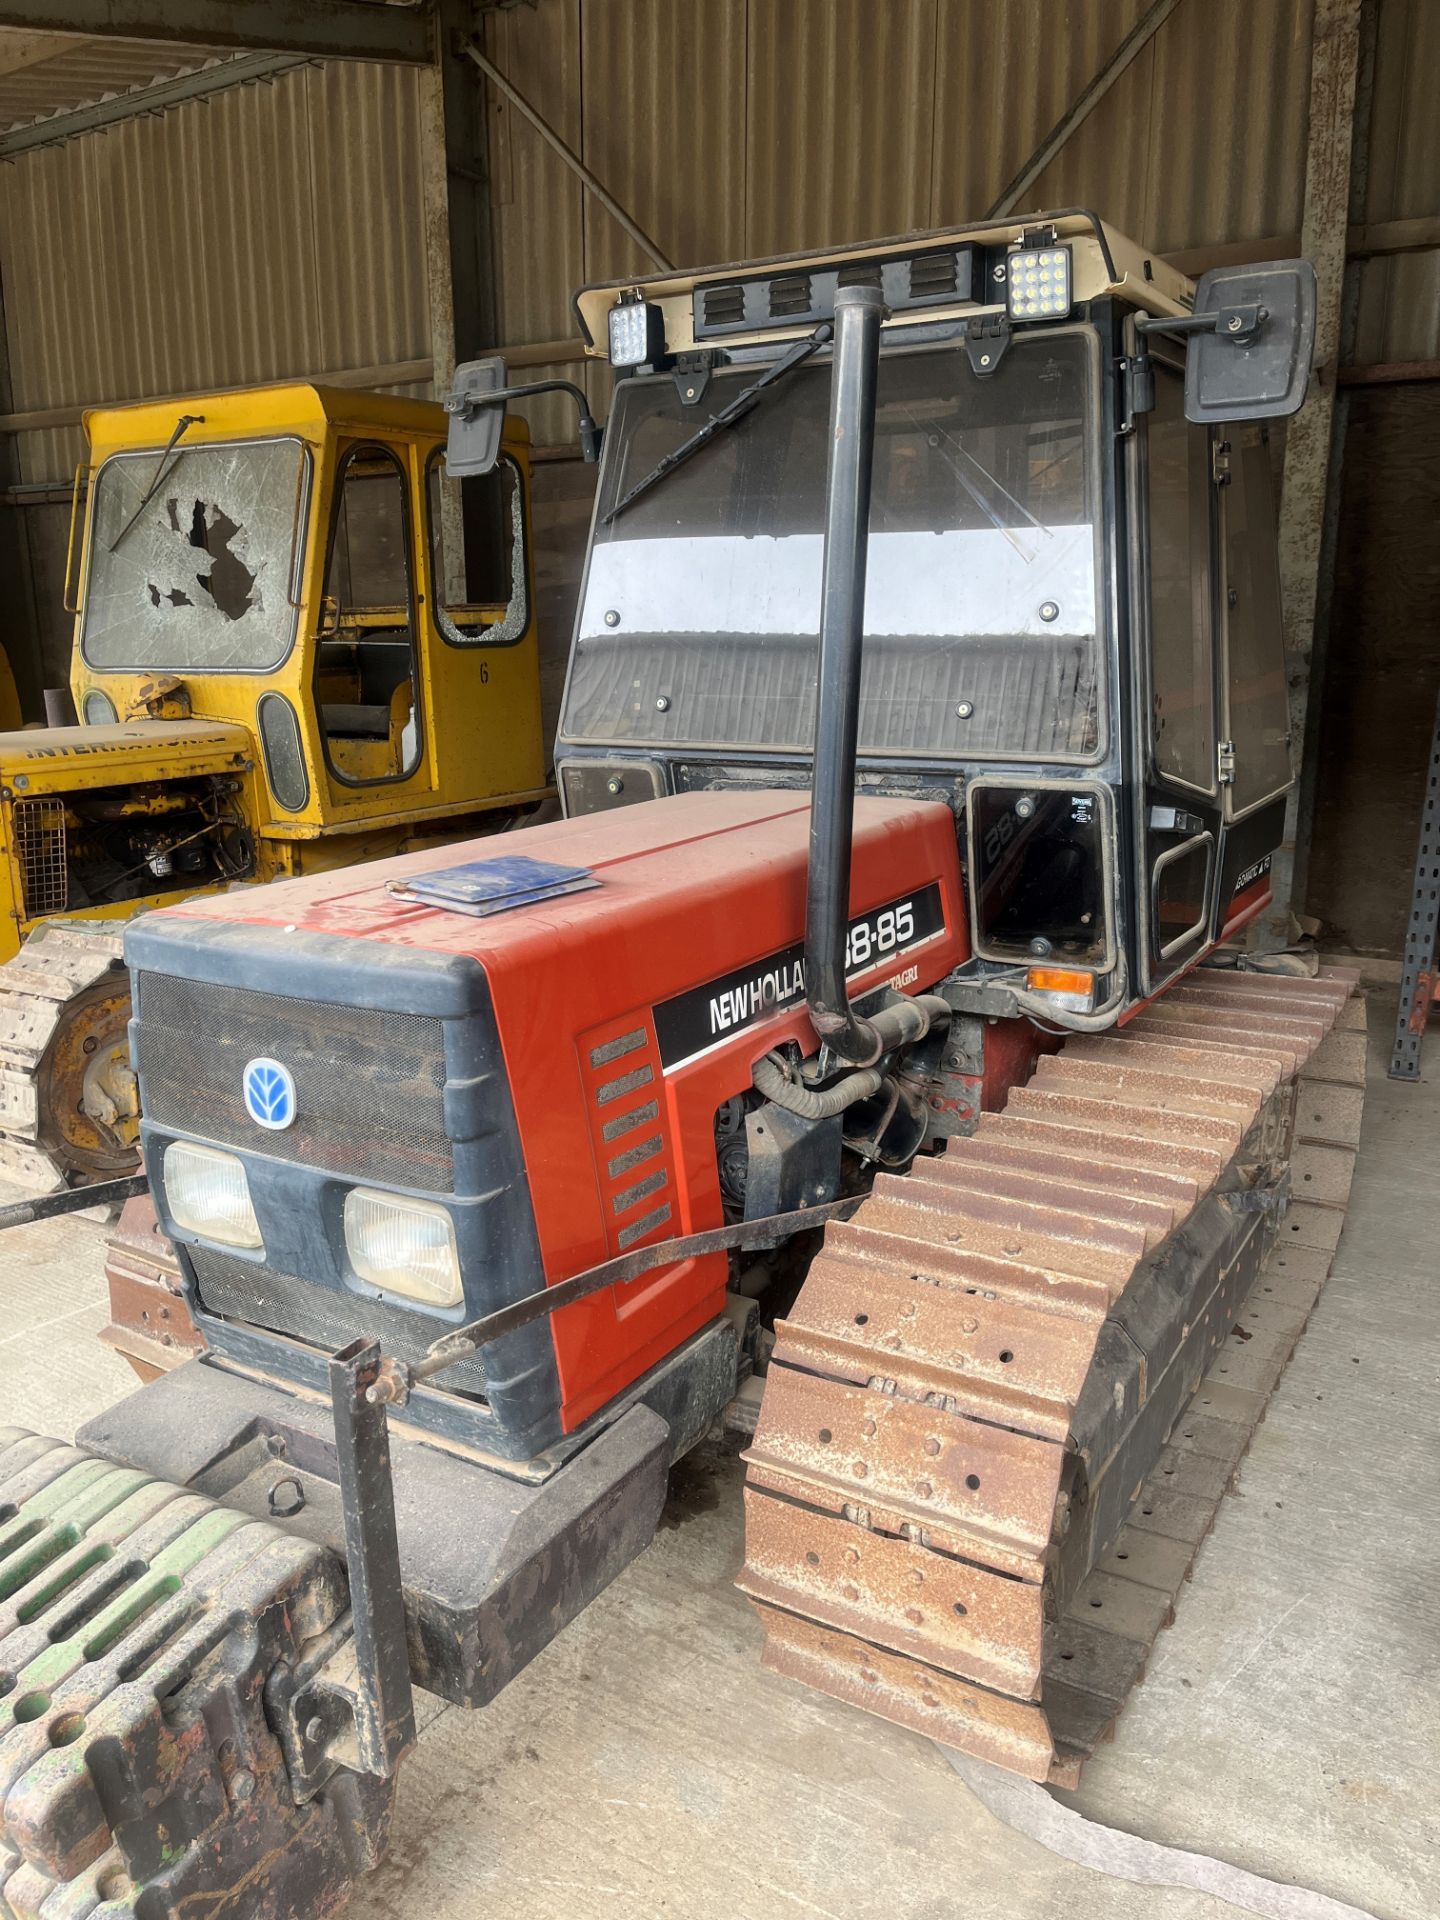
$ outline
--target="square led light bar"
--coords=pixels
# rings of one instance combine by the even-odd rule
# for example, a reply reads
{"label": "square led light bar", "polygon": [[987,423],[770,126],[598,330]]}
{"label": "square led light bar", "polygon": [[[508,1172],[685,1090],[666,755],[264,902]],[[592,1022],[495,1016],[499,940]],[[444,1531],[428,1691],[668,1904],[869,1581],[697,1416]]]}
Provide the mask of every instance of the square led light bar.
{"label": "square led light bar", "polygon": [[1023,321],[1058,318],[1068,314],[1071,304],[1071,249],[1067,246],[1054,245],[1034,249],[1018,248],[1010,252],[1007,263],[1007,309],[1011,319]]}
{"label": "square led light bar", "polygon": [[663,310],[656,304],[632,297],[619,300],[610,310],[608,317],[609,358],[613,366],[624,367],[654,364],[664,353]]}

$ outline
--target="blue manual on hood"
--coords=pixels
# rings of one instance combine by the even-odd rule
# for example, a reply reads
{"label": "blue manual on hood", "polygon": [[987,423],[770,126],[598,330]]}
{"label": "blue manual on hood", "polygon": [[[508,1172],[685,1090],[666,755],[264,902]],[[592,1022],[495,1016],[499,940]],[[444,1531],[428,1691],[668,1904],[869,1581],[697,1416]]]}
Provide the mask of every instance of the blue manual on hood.
{"label": "blue manual on hood", "polygon": [[475,917],[486,917],[600,885],[589,868],[558,865],[518,854],[468,863],[389,883],[388,890],[398,897],[434,907],[462,912]]}

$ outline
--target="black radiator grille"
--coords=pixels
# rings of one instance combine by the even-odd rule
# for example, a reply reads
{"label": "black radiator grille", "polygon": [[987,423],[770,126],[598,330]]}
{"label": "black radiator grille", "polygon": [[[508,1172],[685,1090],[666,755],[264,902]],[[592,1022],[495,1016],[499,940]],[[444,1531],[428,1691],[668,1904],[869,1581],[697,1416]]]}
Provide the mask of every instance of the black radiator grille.
{"label": "black radiator grille", "polygon": [[[411,1362],[421,1359],[433,1341],[452,1328],[452,1323],[381,1300],[312,1283],[207,1245],[188,1247],[202,1309],[217,1317],[297,1338],[330,1351],[366,1333],[379,1338],[386,1353]],[[483,1398],[485,1378],[479,1358],[459,1362],[445,1375],[445,1388]]]}
{"label": "black radiator grille", "polygon": [[[438,1018],[302,1000],[146,971],[138,979],[138,1053],[147,1117],[166,1129],[351,1176],[425,1190],[452,1191],[454,1182],[452,1149],[445,1131],[443,1026]],[[290,1069],[296,1084],[297,1119],[284,1131],[262,1130],[248,1117],[241,1088],[244,1067],[254,1057],[272,1057]]]}

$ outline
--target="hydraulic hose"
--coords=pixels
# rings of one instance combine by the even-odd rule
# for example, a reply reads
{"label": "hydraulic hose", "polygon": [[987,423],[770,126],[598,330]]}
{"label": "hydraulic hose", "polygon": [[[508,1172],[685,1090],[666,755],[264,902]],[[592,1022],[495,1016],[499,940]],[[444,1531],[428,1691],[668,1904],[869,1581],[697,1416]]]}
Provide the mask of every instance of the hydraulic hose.
{"label": "hydraulic hose", "polygon": [[766,1055],[755,1063],[752,1072],[753,1084],[768,1100],[803,1119],[815,1120],[835,1117],[857,1102],[874,1094],[882,1085],[884,1077],[878,1068],[865,1068],[849,1074],[835,1084],[823,1090],[810,1089],[793,1082],[773,1056]]}
{"label": "hydraulic hose", "polygon": [[[752,1073],[753,1084],[767,1099],[802,1118],[817,1120],[833,1117],[877,1092],[885,1080],[879,1068],[870,1066],[851,1073],[825,1090],[808,1088],[792,1081],[774,1054],[765,1056],[755,1063]],[[866,1024],[875,1035],[882,1054],[922,1039],[934,1026],[948,1025],[953,1010],[939,995],[929,994],[899,1000],[874,1014]]]}

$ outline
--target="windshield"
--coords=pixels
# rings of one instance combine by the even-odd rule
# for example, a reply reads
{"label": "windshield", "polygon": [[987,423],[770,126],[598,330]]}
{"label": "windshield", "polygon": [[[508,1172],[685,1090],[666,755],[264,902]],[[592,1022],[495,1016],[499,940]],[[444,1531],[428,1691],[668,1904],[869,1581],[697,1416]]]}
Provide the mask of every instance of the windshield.
{"label": "windshield", "polygon": [[269,670],[284,660],[294,637],[298,609],[289,602],[298,566],[297,533],[303,522],[302,490],[308,478],[308,456],[299,440],[270,440],[118,453],[105,461],[93,482],[94,498],[81,639],[82,656],[93,668],[198,671]]}
{"label": "windshield", "polygon": [[[859,746],[881,756],[1081,758],[1096,752],[1099,731],[1092,408],[1087,340],[1079,333],[1015,339],[995,373],[977,378],[958,343],[883,356],[879,372]],[[828,364],[801,366],[758,408],[606,526],[607,508],[700,424],[667,377],[622,382],[617,389],[562,732],[568,740],[807,750],[812,742],[830,380]],[[717,373],[703,405],[717,411],[756,371],[747,366]]]}

